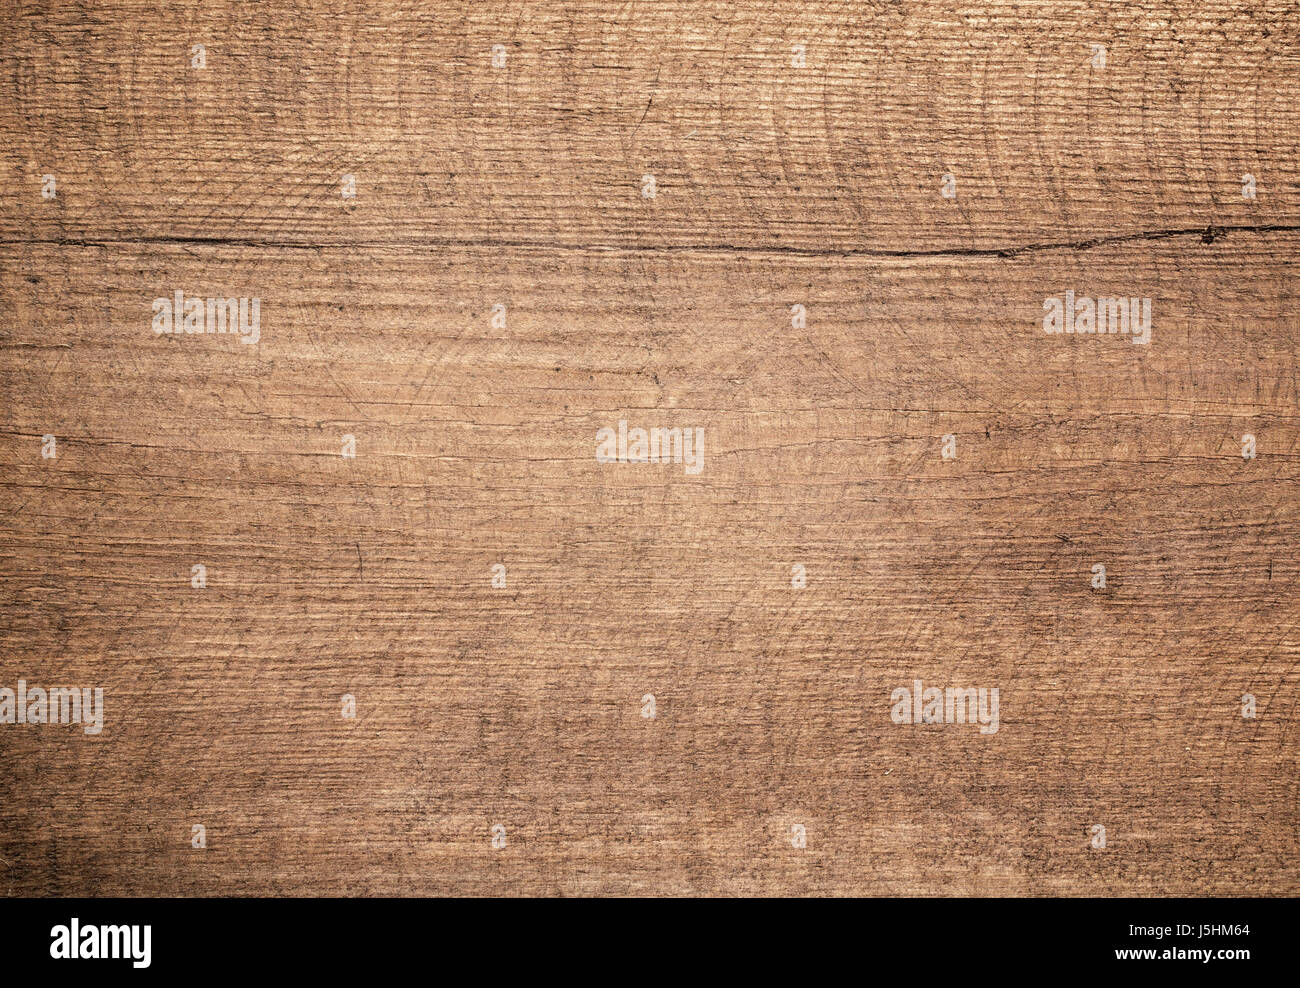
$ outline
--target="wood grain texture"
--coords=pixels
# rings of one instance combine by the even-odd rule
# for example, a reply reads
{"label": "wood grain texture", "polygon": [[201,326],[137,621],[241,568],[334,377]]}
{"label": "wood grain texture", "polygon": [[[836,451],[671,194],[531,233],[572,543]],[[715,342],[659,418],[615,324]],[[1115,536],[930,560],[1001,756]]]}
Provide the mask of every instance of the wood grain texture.
{"label": "wood grain texture", "polygon": [[[0,31],[0,684],[103,686],[105,731],[0,723],[0,891],[7,895],[1298,894],[1297,711],[1300,641],[1300,340],[1296,321],[1300,218],[1300,4],[1251,2],[735,3],[211,3],[11,3]],[[1152,343],[1043,334],[1043,299],[1066,291],[1153,299]],[[261,298],[261,342],[151,332],[151,300],[174,292]],[[1001,689],[1001,730],[893,723],[889,693],[914,681]],[[618,422],[705,429],[705,468],[597,463],[595,433]]]}

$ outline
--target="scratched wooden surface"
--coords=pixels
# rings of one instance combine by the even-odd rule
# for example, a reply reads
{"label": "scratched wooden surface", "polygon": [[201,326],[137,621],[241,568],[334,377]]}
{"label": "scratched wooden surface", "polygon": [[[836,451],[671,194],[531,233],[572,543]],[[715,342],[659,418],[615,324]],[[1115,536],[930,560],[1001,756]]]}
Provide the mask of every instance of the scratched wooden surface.
{"label": "scratched wooden surface", "polygon": [[[0,890],[5,894],[1296,894],[1300,889],[1296,711],[1300,633],[1300,377],[1296,266],[1300,251],[1300,6],[1287,2],[700,3],[11,3],[0,27],[0,684],[103,686],[105,730],[0,723]],[[1043,334],[1042,299],[1065,291],[1153,298],[1152,343]],[[261,298],[261,342],[153,334],[150,301],[173,292]],[[892,723],[889,692],[914,681],[1001,689],[1001,729]],[[618,421],[705,428],[705,469],[596,463],[594,435]]]}

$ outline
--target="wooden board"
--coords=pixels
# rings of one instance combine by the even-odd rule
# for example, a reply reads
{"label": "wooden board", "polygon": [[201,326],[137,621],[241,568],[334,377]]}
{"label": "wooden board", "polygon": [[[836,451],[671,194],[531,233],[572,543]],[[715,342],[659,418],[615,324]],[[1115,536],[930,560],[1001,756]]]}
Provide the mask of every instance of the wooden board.
{"label": "wooden board", "polygon": [[[1300,246],[1300,6],[1293,3],[285,3],[143,4],[16,4],[0,32],[0,687],[102,687],[104,728],[0,722],[0,890],[9,895],[1296,894],[1300,889],[1296,712],[1300,634],[1300,338],[1295,317]],[[1151,298],[1151,340],[1044,333],[1044,300],[1064,295]],[[153,332],[153,301],[175,293],[260,299],[260,339]],[[596,436],[619,424],[704,430],[702,466],[598,462]],[[999,690],[1000,724],[896,723],[893,691],[924,685]]]}

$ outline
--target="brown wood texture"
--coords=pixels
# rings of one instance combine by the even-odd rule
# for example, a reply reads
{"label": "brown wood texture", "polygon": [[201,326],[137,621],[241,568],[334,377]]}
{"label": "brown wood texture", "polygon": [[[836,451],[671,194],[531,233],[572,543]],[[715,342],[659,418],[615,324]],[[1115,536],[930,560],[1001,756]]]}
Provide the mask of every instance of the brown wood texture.
{"label": "brown wood texture", "polygon": [[[1300,366],[1296,266],[1300,251],[1300,6],[1290,2],[333,3],[8,2],[0,34],[0,685],[103,687],[104,729],[0,722],[0,893],[8,895],[1299,894],[1296,707],[1300,645]],[[1064,294],[1152,298],[1152,341],[1044,334],[1043,301]],[[174,292],[261,299],[261,340],[153,333],[151,303]],[[704,469],[597,462],[595,432],[618,423],[704,429]],[[891,690],[927,685],[999,688],[1001,727],[894,723]]]}

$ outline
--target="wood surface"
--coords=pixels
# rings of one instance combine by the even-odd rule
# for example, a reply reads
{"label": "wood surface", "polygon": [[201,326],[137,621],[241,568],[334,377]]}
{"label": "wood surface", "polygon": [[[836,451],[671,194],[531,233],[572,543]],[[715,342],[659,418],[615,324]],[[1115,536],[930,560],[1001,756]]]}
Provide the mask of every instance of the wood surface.
{"label": "wood surface", "polygon": [[[1300,649],[1300,331],[1300,3],[1251,0],[908,2],[34,2],[6,0],[0,26],[0,685],[103,687],[105,728],[0,723],[0,894],[23,895],[1292,895],[1300,893],[1297,714]],[[1066,292],[1153,299],[1152,341],[1044,334],[1043,300]],[[150,304],[175,292],[261,298],[261,340],[153,333]],[[914,682],[1000,689],[1001,728],[893,722],[890,692]],[[704,429],[704,467],[597,462],[595,435],[618,424]]]}

